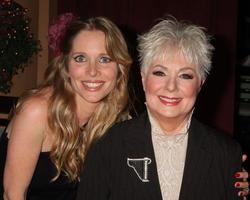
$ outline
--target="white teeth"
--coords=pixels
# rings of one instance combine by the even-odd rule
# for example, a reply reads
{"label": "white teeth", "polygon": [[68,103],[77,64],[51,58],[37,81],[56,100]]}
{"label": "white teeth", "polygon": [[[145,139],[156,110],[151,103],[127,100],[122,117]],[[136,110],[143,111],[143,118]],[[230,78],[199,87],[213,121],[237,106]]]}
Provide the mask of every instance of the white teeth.
{"label": "white teeth", "polygon": [[178,102],[179,100],[180,99],[174,98],[170,98],[172,99],[168,98],[160,97],[160,99],[161,99],[168,102]]}
{"label": "white teeth", "polygon": [[84,85],[90,88],[94,88],[98,87],[104,83],[93,83],[87,82],[83,82]]}

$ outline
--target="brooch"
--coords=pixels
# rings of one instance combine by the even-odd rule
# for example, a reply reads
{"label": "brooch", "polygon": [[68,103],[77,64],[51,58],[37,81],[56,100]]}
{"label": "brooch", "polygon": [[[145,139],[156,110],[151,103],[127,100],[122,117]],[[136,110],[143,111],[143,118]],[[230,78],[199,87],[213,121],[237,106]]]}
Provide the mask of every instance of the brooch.
{"label": "brooch", "polygon": [[148,166],[151,162],[151,159],[147,157],[143,157],[145,158],[127,158],[127,165],[133,169],[138,177],[142,182],[149,182],[148,175]]}

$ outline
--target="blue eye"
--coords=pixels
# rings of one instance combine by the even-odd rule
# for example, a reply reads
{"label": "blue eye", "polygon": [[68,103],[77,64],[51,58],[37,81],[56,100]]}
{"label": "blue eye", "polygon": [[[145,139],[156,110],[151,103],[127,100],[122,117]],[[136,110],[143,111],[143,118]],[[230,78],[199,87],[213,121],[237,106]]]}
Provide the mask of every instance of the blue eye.
{"label": "blue eye", "polygon": [[193,75],[189,74],[182,74],[181,73],[180,78],[185,79],[193,79]]}
{"label": "blue eye", "polygon": [[83,55],[78,55],[74,57],[74,60],[79,63],[84,62],[88,61],[87,60],[87,58]]}
{"label": "blue eye", "polygon": [[165,76],[165,73],[161,71],[154,71],[152,74],[156,76]]}
{"label": "blue eye", "polygon": [[112,62],[112,59],[108,57],[104,56],[102,56],[101,58],[100,56],[99,62],[102,63],[108,63]]}

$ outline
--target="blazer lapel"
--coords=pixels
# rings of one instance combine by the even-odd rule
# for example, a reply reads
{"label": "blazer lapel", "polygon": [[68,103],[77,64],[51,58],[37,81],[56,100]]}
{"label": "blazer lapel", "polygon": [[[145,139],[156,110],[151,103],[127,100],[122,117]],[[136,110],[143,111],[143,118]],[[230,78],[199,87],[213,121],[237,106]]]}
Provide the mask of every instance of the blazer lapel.
{"label": "blazer lapel", "polygon": [[204,184],[203,183],[206,179],[206,175],[209,168],[212,160],[212,156],[210,154],[206,149],[206,136],[204,132],[204,128],[193,118],[191,124],[189,134],[187,151],[182,183],[179,200],[195,199],[199,199],[200,191],[201,191],[205,188],[202,188]]}
{"label": "blazer lapel", "polygon": [[[140,121],[136,123],[136,127],[134,127],[130,130],[125,139],[125,151],[128,157],[133,159],[144,158],[148,158],[152,161],[151,162],[148,166],[148,182],[143,182],[139,183],[139,184],[143,184],[141,188],[143,193],[147,194],[148,198],[148,199],[161,200],[162,200],[161,192],[158,177],[155,158],[151,136],[151,128],[147,114],[148,113],[144,113],[141,117],[136,120]],[[135,173],[132,175],[136,176],[136,173],[131,170],[131,173]],[[138,184],[138,182],[134,183]]]}

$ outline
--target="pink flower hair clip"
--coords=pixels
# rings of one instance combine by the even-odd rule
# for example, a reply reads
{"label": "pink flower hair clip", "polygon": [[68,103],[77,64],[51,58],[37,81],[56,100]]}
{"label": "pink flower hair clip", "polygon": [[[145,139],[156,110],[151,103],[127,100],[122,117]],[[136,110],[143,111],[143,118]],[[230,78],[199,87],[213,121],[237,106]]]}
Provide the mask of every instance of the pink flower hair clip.
{"label": "pink flower hair clip", "polygon": [[72,13],[65,13],[58,16],[49,27],[48,34],[48,44],[49,48],[51,48],[53,52],[55,57],[59,56],[61,53],[60,45],[66,31],[66,30],[73,21],[77,19]]}

